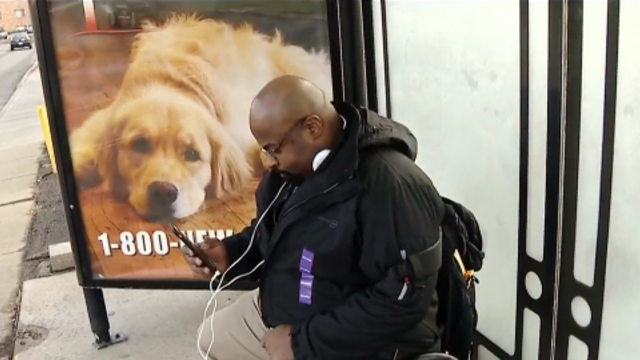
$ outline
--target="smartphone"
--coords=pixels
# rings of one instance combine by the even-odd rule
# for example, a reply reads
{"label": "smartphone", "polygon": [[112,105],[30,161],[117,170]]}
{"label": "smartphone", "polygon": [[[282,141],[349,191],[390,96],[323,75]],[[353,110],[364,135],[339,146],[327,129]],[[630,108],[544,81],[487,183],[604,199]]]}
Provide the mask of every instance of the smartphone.
{"label": "smartphone", "polygon": [[211,270],[211,274],[215,274],[217,270],[215,265],[208,257],[201,248],[190,240],[174,223],[169,223],[170,226],[175,236],[183,242],[194,254],[197,257],[202,261],[203,265]]}

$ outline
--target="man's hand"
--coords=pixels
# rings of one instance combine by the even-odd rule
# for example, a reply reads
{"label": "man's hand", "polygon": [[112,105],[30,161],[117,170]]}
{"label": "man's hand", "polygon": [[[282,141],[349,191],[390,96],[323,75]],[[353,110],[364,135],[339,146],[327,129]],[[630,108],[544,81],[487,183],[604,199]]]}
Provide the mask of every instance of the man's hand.
{"label": "man's hand", "polygon": [[262,344],[269,355],[271,360],[295,360],[292,348],[290,334],[292,327],[289,325],[281,325],[266,333],[262,340]]}
{"label": "man's hand", "polygon": [[[211,260],[216,266],[217,270],[223,273],[228,268],[229,264],[228,256],[225,248],[220,240],[216,239],[209,239],[201,244],[197,244]],[[209,268],[205,267],[200,259],[194,255],[192,251],[184,245],[180,250],[194,273],[203,277],[209,278],[213,275]]]}

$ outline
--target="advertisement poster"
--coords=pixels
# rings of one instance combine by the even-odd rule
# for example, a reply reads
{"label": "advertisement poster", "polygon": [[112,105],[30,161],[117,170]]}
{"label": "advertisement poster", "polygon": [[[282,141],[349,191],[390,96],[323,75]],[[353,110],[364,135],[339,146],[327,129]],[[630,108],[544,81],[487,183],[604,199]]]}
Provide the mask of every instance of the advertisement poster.
{"label": "advertisement poster", "polygon": [[300,76],[314,82],[332,97],[332,86],[325,1],[244,1],[240,0],[118,1],[114,0],[72,1],[49,0],[49,6],[66,127],[92,268],[95,277],[105,279],[189,279],[194,278],[179,249],[181,245],[167,224],[172,221],[194,241],[202,241],[208,237],[224,238],[244,228],[255,215],[254,190],[264,169],[262,154],[249,130],[248,117],[251,100],[267,82],[280,75],[289,74]]}

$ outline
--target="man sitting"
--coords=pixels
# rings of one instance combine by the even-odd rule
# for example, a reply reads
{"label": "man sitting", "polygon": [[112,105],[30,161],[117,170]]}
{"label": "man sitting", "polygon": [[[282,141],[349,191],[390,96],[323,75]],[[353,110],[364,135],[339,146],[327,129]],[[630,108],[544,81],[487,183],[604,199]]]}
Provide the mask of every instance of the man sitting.
{"label": "man sitting", "polygon": [[[406,127],[371,111],[343,103],[332,103],[319,88],[304,79],[284,75],[268,83],[255,97],[250,110],[250,129],[269,160],[269,167],[256,192],[257,215],[249,227],[222,242],[213,240],[203,245],[204,250],[222,273],[248,249],[248,253],[225,276],[226,281],[247,273],[263,261],[264,265],[250,276],[259,282],[259,289],[243,294],[236,302],[214,314],[215,341],[209,357],[219,360],[265,360],[414,359],[420,355],[440,352],[439,332],[436,323],[437,303],[436,288],[437,273],[425,270],[431,266],[429,257],[418,257],[423,263],[408,260],[410,255],[428,252],[439,244],[444,205],[429,177],[415,164],[417,140]],[[185,248],[184,253],[195,272],[211,276],[198,260]],[[202,350],[208,351],[212,336],[208,319],[203,325]]]}

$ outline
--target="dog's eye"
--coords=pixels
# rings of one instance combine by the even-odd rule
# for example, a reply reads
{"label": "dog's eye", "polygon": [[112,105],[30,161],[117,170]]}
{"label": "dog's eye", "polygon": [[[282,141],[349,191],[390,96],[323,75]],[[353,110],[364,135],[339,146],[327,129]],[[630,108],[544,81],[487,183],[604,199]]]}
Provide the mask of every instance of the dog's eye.
{"label": "dog's eye", "polygon": [[200,160],[200,156],[198,152],[194,149],[192,148],[188,148],[185,152],[184,156],[187,161],[195,162]]}
{"label": "dog's eye", "polygon": [[146,153],[150,151],[151,146],[149,142],[146,138],[141,137],[134,139],[131,144],[132,150],[138,153]]}

